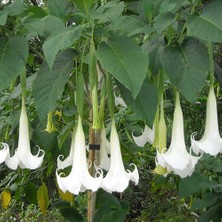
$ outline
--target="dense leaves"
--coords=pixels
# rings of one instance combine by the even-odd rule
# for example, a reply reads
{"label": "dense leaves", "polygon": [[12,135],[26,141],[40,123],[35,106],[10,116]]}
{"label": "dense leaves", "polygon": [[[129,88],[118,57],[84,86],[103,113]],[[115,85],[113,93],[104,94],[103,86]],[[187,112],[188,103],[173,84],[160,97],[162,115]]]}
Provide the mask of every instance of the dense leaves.
{"label": "dense leaves", "polygon": [[108,43],[103,42],[98,46],[97,55],[100,62],[103,68],[104,69],[111,74],[128,89],[129,89],[134,99],[137,96],[141,88],[143,81],[145,78],[148,65],[148,61],[147,57],[143,51],[138,47],[134,41],[129,38],[123,37],[116,37],[109,40]]}

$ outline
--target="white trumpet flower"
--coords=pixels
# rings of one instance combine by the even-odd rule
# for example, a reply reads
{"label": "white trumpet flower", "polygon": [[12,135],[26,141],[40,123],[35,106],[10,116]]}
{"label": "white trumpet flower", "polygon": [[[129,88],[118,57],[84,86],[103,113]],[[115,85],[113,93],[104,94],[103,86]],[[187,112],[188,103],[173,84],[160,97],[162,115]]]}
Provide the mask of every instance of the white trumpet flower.
{"label": "white trumpet flower", "polygon": [[0,151],[0,164],[3,163],[9,154],[9,148],[8,144],[4,143],[0,143],[0,146],[2,146],[2,149]]}
{"label": "white trumpet flower", "polygon": [[132,134],[133,139],[137,146],[141,147],[145,147],[144,146],[148,141],[151,144],[153,144],[155,136],[155,132],[154,128],[152,129],[150,128],[146,125],[143,132],[140,136],[134,136],[133,131]]}
{"label": "white trumpet flower", "polygon": [[110,152],[110,143],[107,139],[106,136],[106,132],[104,127],[101,131],[100,135],[101,141],[99,155],[99,163],[100,161],[99,167],[107,171],[109,170],[110,166],[110,157],[109,159],[108,155]]}
{"label": "white trumpet flower", "polygon": [[119,105],[125,108],[127,107],[127,106],[123,99],[119,96],[116,96],[114,93],[114,100],[115,106],[119,106]]}
{"label": "white trumpet flower", "polygon": [[133,172],[129,171],[130,170],[125,171],[121,154],[119,138],[116,129],[114,120],[112,121],[111,138],[111,142],[110,140],[111,146],[111,163],[110,168],[107,174],[103,180],[102,183],[101,187],[108,192],[122,192],[126,189],[129,184],[129,180],[133,181],[136,185],[137,183],[138,185],[139,177],[138,171],[136,165],[132,164],[130,165],[134,165],[135,168]]}
{"label": "white trumpet flower", "polygon": [[72,169],[69,175],[65,177],[63,177],[64,173],[59,174],[57,169],[56,174],[57,182],[61,190],[64,192],[68,191],[76,195],[80,194],[79,193],[79,192],[83,192],[88,189],[93,191],[94,193],[100,187],[102,180],[103,175],[101,171],[100,174],[97,178],[92,177],[89,173],[88,170],[88,166],[86,156],[85,141],[85,137],[82,126],[82,122],[81,117],[79,117],[77,126],[76,133],[73,133],[72,141],[71,145],[71,149],[73,153]]}
{"label": "white trumpet flower", "polygon": [[36,155],[33,155],[31,152],[30,143],[29,132],[28,119],[25,106],[25,101],[23,97],[22,99],[22,106],[20,118],[19,123],[19,132],[18,147],[15,151],[15,153],[11,158],[9,154],[5,161],[6,165],[11,169],[16,170],[18,166],[22,168],[35,169],[41,166],[44,156],[44,151],[39,148],[38,147],[38,151]]}
{"label": "white trumpet flower", "polygon": [[168,171],[172,171],[176,174],[180,176],[182,178],[189,176],[194,172],[195,166],[197,163],[200,157],[196,157],[191,155],[191,150],[190,148],[190,153],[187,152],[185,143],[184,134],[183,115],[180,103],[179,95],[178,91],[176,97],[176,102],[174,114],[173,125],[171,143],[169,148],[167,151],[164,148],[160,154],[157,150],[157,160],[161,166],[167,168]]}
{"label": "white trumpet flower", "polygon": [[219,133],[218,122],[217,106],[216,99],[213,87],[211,87],[209,93],[207,101],[206,114],[205,132],[201,140],[197,141],[195,139],[196,132],[191,135],[191,146],[194,151],[196,154],[205,152],[213,156],[219,154],[217,153],[222,153],[222,139]]}

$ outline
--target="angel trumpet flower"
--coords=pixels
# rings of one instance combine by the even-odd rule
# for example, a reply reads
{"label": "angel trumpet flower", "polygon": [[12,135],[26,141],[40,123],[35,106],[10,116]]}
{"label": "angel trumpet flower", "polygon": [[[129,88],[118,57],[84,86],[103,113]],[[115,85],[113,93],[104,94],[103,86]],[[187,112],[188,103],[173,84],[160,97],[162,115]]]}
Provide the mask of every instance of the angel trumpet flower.
{"label": "angel trumpet flower", "polygon": [[79,117],[76,132],[74,132],[72,138],[71,149],[73,154],[72,163],[72,167],[71,171],[69,175],[65,177],[63,177],[64,173],[58,173],[58,169],[56,172],[56,176],[58,184],[61,190],[64,192],[68,191],[78,196],[79,192],[83,192],[88,189],[93,191],[94,192],[100,187],[102,180],[103,175],[101,171],[99,177],[95,178],[90,175],[88,171],[88,168],[86,156],[85,142],[85,138],[82,126],[82,122],[81,117]]}
{"label": "angel trumpet flower", "polygon": [[146,125],[142,134],[143,135],[138,136],[134,136],[132,132],[132,135],[133,139],[137,146],[141,147],[145,147],[144,146],[148,141],[151,144],[153,144],[155,135],[155,131],[153,127],[153,129],[150,128]]}
{"label": "angel trumpet flower", "polygon": [[196,157],[187,152],[185,142],[184,135],[183,116],[181,107],[180,103],[179,94],[177,91],[176,98],[176,102],[174,114],[173,125],[171,143],[169,149],[165,152],[164,153],[164,148],[160,154],[157,150],[157,160],[161,166],[167,168],[168,171],[172,171],[176,174],[180,176],[182,178],[189,176],[192,174],[198,161],[200,157]]}
{"label": "angel trumpet flower", "polygon": [[191,135],[191,146],[194,151],[196,154],[205,152],[213,156],[219,154],[217,153],[222,153],[222,139],[219,133],[218,123],[217,106],[216,99],[213,86],[212,88],[211,86],[209,93],[207,101],[206,114],[206,118],[205,131],[203,136],[201,140],[197,141],[195,139],[196,132]]}
{"label": "angel trumpet flower", "polygon": [[2,147],[2,149],[0,151],[0,164],[3,163],[9,154],[9,148],[8,144],[4,143],[0,143],[0,144]]}
{"label": "angel trumpet flower", "polygon": [[44,156],[44,151],[39,148],[38,147],[38,151],[36,155],[33,155],[31,152],[30,143],[29,132],[28,119],[25,106],[25,101],[23,97],[22,100],[22,106],[20,118],[19,123],[19,132],[18,147],[15,152],[14,156],[10,157],[10,155],[8,155],[5,161],[6,165],[11,169],[15,170],[18,166],[22,168],[35,169],[41,166]]}
{"label": "angel trumpet flower", "polygon": [[137,167],[133,164],[135,168],[133,172],[129,171],[128,169],[126,172],[123,163],[121,154],[119,138],[117,133],[115,123],[113,119],[112,123],[111,134],[111,142],[110,140],[111,146],[111,163],[110,168],[107,174],[103,180],[102,183],[101,187],[108,192],[123,192],[127,187],[129,183],[129,180],[133,181],[136,185],[137,184],[139,180],[139,176],[138,172]]}

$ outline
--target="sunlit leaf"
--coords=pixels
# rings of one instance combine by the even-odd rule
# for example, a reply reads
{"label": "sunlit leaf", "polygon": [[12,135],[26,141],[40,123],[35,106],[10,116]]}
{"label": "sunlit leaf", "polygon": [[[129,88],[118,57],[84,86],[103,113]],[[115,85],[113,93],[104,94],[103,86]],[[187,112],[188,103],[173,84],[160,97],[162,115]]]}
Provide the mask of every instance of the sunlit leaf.
{"label": "sunlit leaf", "polygon": [[1,197],[1,203],[3,208],[7,208],[11,200],[11,193],[9,191],[5,190],[3,192],[2,190]]}
{"label": "sunlit leaf", "polygon": [[37,195],[38,203],[40,210],[44,213],[42,214],[46,214],[47,213],[47,209],[49,205],[48,189],[47,188],[44,182],[39,188],[37,192]]}

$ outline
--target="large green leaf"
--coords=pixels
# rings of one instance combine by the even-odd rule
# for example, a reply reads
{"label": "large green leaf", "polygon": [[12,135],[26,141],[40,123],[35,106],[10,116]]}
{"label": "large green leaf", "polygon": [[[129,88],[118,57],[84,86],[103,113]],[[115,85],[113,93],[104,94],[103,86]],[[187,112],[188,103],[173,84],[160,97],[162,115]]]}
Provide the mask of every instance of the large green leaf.
{"label": "large green leaf", "polygon": [[7,10],[4,10],[0,11],[0,25],[2,26],[6,24],[7,20],[8,14]]}
{"label": "large green leaf", "polygon": [[90,7],[93,5],[94,1],[95,0],[72,0],[73,3],[83,12],[87,15]]}
{"label": "large green leaf", "polygon": [[25,70],[25,65],[27,60],[28,54],[28,44],[26,40],[22,37],[13,37],[9,39],[4,38],[0,38],[0,88],[1,90],[9,86],[12,80],[14,80],[21,72]]}
{"label": "large green leaf", "polygon": [[8,5],[5,9],[7,10],[9,15],[12,16],[18,15],[22,13],[23,13],[26,8],[26,6],[23,1],[19,0],[15,0],[11,3],[13,4]]}
{"label": "large green leaf", "polygon": [[108,22],[114,21],[114,22],[119,19],[121,14],[124,9],[124,3],[122,2],[111,1],[106,4],[102,5],[95,10],[91,10],[90,15],[90,17],[94,19],[98,19],[100,23],[101,22],[104,23],[110,21]]}
{"label": "large green leaf", "polygon": [[165,29],[174,23],[175,21],[174,15],[170,13],[163,13],[165,14],[161,14],[157,17],[155,19],[154,27],[158,34],[159,34]]}
{"label": "large green leaf", "polygon": [[146,76],[148,65],[148,59],[146,54],[142,50],[132,39],[125,37],[113,37],[107,42],[103,42],[98,45],[97,56],[102,66],[105,71],[109,72],[121,83],[128,89],[129,89],[133,97],[136,98],[142,86],[142,84]]}
{"label": "large green leaf", "polygon": [[131,96],[129,90],[127,90],[124,86],[119,83],[118,82],[118,86],[120,90],[122,96],[127,105],[132,109],[140,119],[145,121],[148,126],[152,127],[156,112],[158,100],[157,95],[157,89],[147,81],[144,81],[144,82],[140,91],[138,95],[135,99]]}
{"label": "large green leaf", "polygon": [[208,52],[205,46],[195,39],[189,38],[181,45],[171,46],[165,49],[161,57],[161,62],[172,84],[174,84],[181,93],[190,101],[194,101],[196,97],[201,90],[204,85],[209,69],[209,61]]}
{"label": "large green leaf", "polygon": [[41,19],[37,18],[30,18],[30,19],[25,21],[24,24],[27,29],[28,29],[29,33],[30,36],[32,37],[36,35],[44,36],[47,37],[51,35],[56,35],[56,34],[64,31],[65,30],[65,26],[63,22],[60,18],[50,15],[46,16]]}
{"label": "large green leaf", "polygon": [[55,35],[50,36],[45,42],[43,45],[43,50],[46,57],[46,59],[50,68],[51,69],[53,65],[55,58],[59,51],[62,50],[66,49],[76,42],[81,36],[81,29],[80,27],[76,27],[76,28],[69,29],[65,29],[65,30]]}
{"label": "large green leaf", "polygon": [[206,40],[212,42],[222,42],[222,15],[221,11],[222,7],[222,1],[216,1],[209,4],[208,3],[205,9],[204,9],[200,16],[191,21],[187,24],[188,31],[188,35],[195,36],[204,40]]}
{"label": "large green leaf", "polygon": [[42,119],[46,118],[48,112],[53,110],[56,106],[56,102],[60,97],[64,89],[64,87],[68,79],[73,66],[73,58],[76,54],[74,50],[70,49],[68,49],[58,55],[53,66],[51,70],[49,68],[46,62],[44,62],[41,66],[37,76],[33,84],[33,93],[35,105],[40,119]]}
{"label": "large green leaf", "polygon": [[68,0],[48,0],[48,10],[49,14],[54,16],[59,17],[62,19],[64,19],[68,14],[71,10],[71,2]]}

